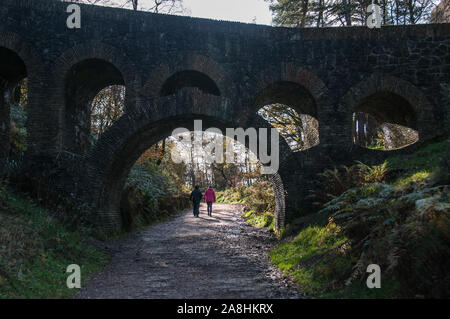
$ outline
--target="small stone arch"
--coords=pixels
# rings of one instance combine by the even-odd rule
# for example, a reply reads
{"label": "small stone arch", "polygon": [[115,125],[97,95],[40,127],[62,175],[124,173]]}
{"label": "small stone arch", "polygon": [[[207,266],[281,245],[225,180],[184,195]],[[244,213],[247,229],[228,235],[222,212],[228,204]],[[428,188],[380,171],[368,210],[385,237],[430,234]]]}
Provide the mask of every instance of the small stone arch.
{"label": "small stone arch", "polygon": [[[28,105],[27,105],[29,121],[27,126],[28,136],[28,152],[32,152],[32,146],[36,145],[45,138],[43,135],[42,129],[39,125],[39,108],[40,102],[39,98],[41,95],[37,94],[44,79],[43,78],[44,73],[42,59],[40,54],[35,47],[19,35],[19,34],[7,31],[0,31],[0,47],[10,50],[20,58],[24,65],[26,70],[23,71],[21,76],[24,76],[28,78]],[[9,105],[6,111],[1,110],[1,111],[5,117],[9,122]],[[3,90],[0,97],[3,99]],[[9,136],[9,133],[4,132]],[[44,147],[39,148],[44,149]]]}
{"label": "small stone arch", "polygon": [[57,87],[50,102],[50,106],[57,111],[58,117],[57,123],[59,127],[57,141],[57,149],[61,151],[64,147],[64,133],[66,129],[65,125],[66,109],[66,82],[69,71],[75,66],[83,61],[98,60],[109,64],[118,70],[123,80],[123,84],[126,88],[125,101],[125,112],[135,109],[136,99],[136,94],[139,84],[139,75],[133,62],[120,50],[108,44],[98,41],[93,40],[73,47],[67,50],[56,59],[53,64],[53,75],[51,81],[52,85]]}
{"label": "small stone arch", "polygon": [[19,35],[15,33],[7,31],[0,31],[0,46],[8,49],[16,53],[23,61],[26,67],[30,83],[30,85],[40,79],[43,73],[43,65],[41,56],[39,52],[29,43],[25,40]]}
{"label": "small stone arch", "polygon": [[70,48],[61,54],[53,63],[53,82],[60,83],[56,81],[64,81],[65,76],[72,66],[84,60],[93,59],[100,59],[112,64],[120,71],[126,84],[132,91],[138,83],[137,78],[136,66],[123,52],[122,50],[108,44],[98,41],[93,40]]}
{"label": "small stone arch", "polygon": [[[251,118],[252,113],[256,112],[266,104],[277,103],[285,104],[294,108],[298,113],[310,115],[317,120],[320,142],[322,145],[326,140],[331,130],[328,126],[326,113],[332,112],[333,108],[329,94],[328,89],[322,80],[313,72],[291,63],[282,63],[278,66],[272,66],[262,71],[257,77],[254,87],[254,98],[252,107],[243,114],[239,120],[244,122]],[[289,100],[287,98],[285,103],[277,100],[277,90],[282,90],[295,92],[299,96],[294,96]],[[275,97],[273,98],[263,98],[266,91],[271,91]],[[305,107],[299,107],[303,102],[307,104]]]}
{"label": "small stone arch", "polygon": [[394,76],[386,74],[376,73],[371,75],[366,79],[351,87],[348,91],[342,98],[339,104],[342,112],[346,114],[345,133],[345,138],[348,143],[352,143],[352,136],[351,132],[352,122],[352,113],[357,110],[360,104],[366,99],[377,94],[390,94],[399,98],[407,102],[414,113],[410,115],[411,121],[419,133],[419,140],[434,136],[435,124],[435,120],[433,114],[433,107],[421,90],[409,82]]}
{"label": "small stone arch", "polygon": [[171,63],[164,61],[151,72],[141,91],[141,94],[146,97],[155,98],[159,96],[165,82],[172,76],[180,72],[189,71],[197,72],[208,77],[214,82],[222,96],[228,96],[229,89],[231,84],[231,81],[225,69],[217,62],[211,58],[206,56],[200,55],[190,52],[182,56],[181,60],[176,63]]}
{"label": "small stone arch", "polygon": [[328,89],[325,84],[315,73],[300,66],[298,66],[293,63],[283,63],[278,67],[274,66],[263,70],[257,79],[255,92],[260,92],[274,83],[285,82],[290,82],[298,84],[308,91],[314,99],[316,105],[318,118],[323,113],[332,109],[332,103],[330,98]]}

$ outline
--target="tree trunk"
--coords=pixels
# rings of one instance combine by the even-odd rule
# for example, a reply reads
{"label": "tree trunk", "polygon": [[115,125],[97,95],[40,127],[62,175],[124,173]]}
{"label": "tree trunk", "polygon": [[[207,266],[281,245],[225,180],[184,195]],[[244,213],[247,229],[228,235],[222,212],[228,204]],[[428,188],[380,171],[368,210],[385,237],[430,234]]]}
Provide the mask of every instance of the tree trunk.
{"label": "tree trunk", "polygon": [[305,27],[306,25],[307,16],[309,8],[309,0],[303,0],[302,5],[302,12],[301,23],[301,27]]}
{"label": "tree trunk", "polygon": [[342,0],[342,4],[344,9],[344,15],[347,27],[352,25],[351,14],[351,9],[348,0]]}
{"label": "tree trunk", "polygon": [[165,137],[162,141],[162,147],[160,156],[157,162],[157,165],[160,166],[160,164],[161,164],[165,154],[166,145],[166,141]]}

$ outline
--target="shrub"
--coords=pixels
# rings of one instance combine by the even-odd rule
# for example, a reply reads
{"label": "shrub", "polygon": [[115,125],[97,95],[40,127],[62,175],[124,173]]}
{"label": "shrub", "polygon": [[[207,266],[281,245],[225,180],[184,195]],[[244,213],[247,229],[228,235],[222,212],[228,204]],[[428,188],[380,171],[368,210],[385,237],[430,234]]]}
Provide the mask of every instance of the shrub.
{"label": "shrub", "polygon": [[[287,256],[290,264],[286,269],[293,274],[296,281],[311,294],[329,297],[414,297],[418,295],[430,298],[448,298],[450,290],[450,276],[447,271],[450,266],[450,216],[448,152],[450,144],[447,140],[425,146],[413,154],[393,157],[381,165],[371,166],[359,163],[350,168],[344,167],[339,170],[328,170],[322,174],[321,186],[329,190],[336,190],[335,194],[346,188],[351,187],[339,195],[331,195],[326,198],[334,198],[323,205],[319,212],[305,216],[299,236],[304,242],[289,241],[286,246],[318,247],[317,252],[307,255],[304,248],[298,257],[297,252]],[[317,234],[333,223],[340,229],[331,236],[348,239],[341,245],[331,248],[307,235],[314,226]],[[382,289],[368,290],[365,284],[366,269],[369,264],[380,264],[383,274]],[[277,251],[273,251],[272,260],[281,268],[283,263]],[[388,176],[388,172],[396,172],[394,176]],[[328,219],[329,223],[326,227],[323,219]],[[391,184],[381,183],[389,180]]]}
{"label": "shrub", "polygon": [[27,114],[24,108],[20,104],[16,103],[11,105],[11,120],[10,141],[11,151],[10,149],[11,156],[25,151],[27,147],[27,140],[26,142],[27,135],[26,124],[27,118]]}
{"label": "shrub", "polygon": [[388,170],[387,165],[389,164],[386,161],[380,165],[369,166],[361,162],[357,161],[357,169],[359,178],[357,182],[359,186],[366,184],[373,183],[380,183],[385,181]]}
{"label": "shrub", "polygon": [[388,173],[388,163],[386,162],[379,165],[369,166],[361,162],[357,161],[355,165],[348,167],[344,165],[340,166],[340,169],[336,168],[332,169],[327,169],[322,173],[318,174],[319,178],[315,188],[311,192],[309,197],[315,200],[314,205],[321,207],[330,200],[342,194],[346,191],[354,187],[362,186],[366,184],[385,181]]}
{"label": "shrub", "polygon": [[446,269],[450,266],[450,206],[448,198],[448,186],[429,188],[404,194],[387,185],[377,183],[375,192],[366,195],[362,187],[359,191],[359,199],[355,204],[351,201],[349,196],[345,193],[336,201],[342,203],[335,206],[337,210],[330,218],[340,226],[351,242],[352,252],[359,256],[352,273],[347,281],[348,285],[354,280],[361,277],[365,272],[367,265],[374,263],[379,264],[385,271],[384,273],[398,280],[405,295],[421,294],[431,297],[447,297],[450,290],[450,278]]}
{"label": "shrub", "polygon": [[[304,227],[294,240],[283,244],[271,252],[271,259],[280,268],[290,272],[303,290],[313,295],[347,297],[414,297],[418,295],[430,298],[448,298],[450,290],[450,276],[447,270],[450,266],[450,204],[448,194],[448,185],[405,192],[385,184],[375,183],[351,189],[329,202],[319,213],[329,215],[329,225],[317,225]],[[371,264],[379,264],[383,273],[382,290],[369,292],[365,285],[366,267]]]}
{"label": "shrub", "polygon": [[170,178],[165,175],[158,166],[150,162],[146,163],[136,164],[132,169],[127,180],[125,188],[122,195],[121,204],[121,210],[123,223],[125,231],[131,231],[136,230],[153,223],[166,219],[172,215],[188,207],[189,203],[188,197],[179,186],[172,182]]}

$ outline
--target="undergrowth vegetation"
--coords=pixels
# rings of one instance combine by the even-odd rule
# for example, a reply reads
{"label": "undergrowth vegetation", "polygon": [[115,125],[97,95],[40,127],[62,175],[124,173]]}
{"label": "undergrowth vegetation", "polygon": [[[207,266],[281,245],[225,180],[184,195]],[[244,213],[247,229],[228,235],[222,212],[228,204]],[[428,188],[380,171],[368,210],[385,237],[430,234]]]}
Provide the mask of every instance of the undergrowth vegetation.
{"label": "undergrowth vegetation", "polygon": [[269,227],[272,231],[274,228],[274,223],[275,201],[273,187],[269,181],[262,179],[248,187],[242,186],[233,187],[217,192],[217,202],[222,203],[237,204],[241,204],[245,205],[243,216],[248,223],[256,227]]}
{"label": "undergrowth vegetation", "polygon": [[344,165],[338,168],[331,169],[327,169],[322,173],[319,174],[319,178],[317,182],[317,188],[311,192],[311,197],[316,200],[315,205],[321,207],[331,199],[343,193],[350,188],[357,187],[376,182],[381,182],[385,181],[388,171],[388,163],[385,162],[380,165],[369,166],[361,162],[357,162],[355,165],[348,167]]}
{"label": "undergrowth vegetation", "polygon": [[125,189],[122,196],[121,205],[123,224],[126,231],[130,231],[139,230],[148,225],[165,220],[190,206],[189,197],[181,186],[175,182],[161,170],[159,166],[152,162],[136,164],[132,169],[127,180]]}
{"label": "undergrowth vegetation", "polygon": [[67,288],[66,283],[67,278],[66,267],[74,263],[81,267],[82,285],[90,275],[98,271],[106,265],[110,255],[103,250],[95,248],[98,240],[107,240],[124,232],[139,230],[146,226],[169,218],[189,205],[188,196],[158,165],[149,162],[135,165],[130,173],[122,196],[121,207],[124,227],[121,233],[111,235],[102,233],[94,224],[90,207],[80,206],[76,203],[57,195],[50,185],[51,176],[23,176],[14,180],[0,179],[0,298],[58,298],[71,297],[75,291]]}
{"label": "undergrowth vegetation", "polygon": [[[270,254],[273,263],[286,272],[292,274],[300,289],[314,297],[360,298],[448,298],[450,291],[450,276],[447,271],[450,266],[450,232],[449,169],[450,140],[445,140],[422,148],[413,154],[393,157],[380,165],[370,166],[358,163],[351,167],[329,170],[320,175],[320,191],[314,193],[319,212],[304,217],[301,229],[296,237],[272,250]],[[365,281],[367,277],[366,269],[369,264],[378,264],[382,271],[382,289],[368,289]]]}
{"label": "undergrowth vegetation", "polygon": [[109,254],[102,249],[97,249],[98,240],[107,240],[124,232],[138,230],[147,225],[167,219],[188,206],[188,197],[178,185],[157,165],[151,162],[136,164],[129,176],[122,197],[122,213],[124,229],[120,232],[112,235],[103,233],[95,223],[95,215],[91,207],[65,197],[52,188],[52,180],[60,173],[58,169],[42,170],[40,174],[24,174],[10,178],[0,177],[0,298],[58,298],[71,297],[75,291],[67,288],[66,283],[68,274],[66,270],[69,265],[76,264],[81,267],[82,286],[90,276],[104,267],[109,259]]}
{"label": "undergrowth vegetation", "polygon": [[38,202],[20,192],[15,191],[7,185],[5,181],[0,181],[0,243],[0,298],[53,298],[70,297],[75,291],[67,288],[66,283],[67,276],[66,267],[72,264],[77,264],[81,267],[82,283],[93,273],[101,269],[110,260],[108,255],[87,243],[92,230],[88,228],[81,227],[76,231],[69,230],[47,209],[40,206]]}

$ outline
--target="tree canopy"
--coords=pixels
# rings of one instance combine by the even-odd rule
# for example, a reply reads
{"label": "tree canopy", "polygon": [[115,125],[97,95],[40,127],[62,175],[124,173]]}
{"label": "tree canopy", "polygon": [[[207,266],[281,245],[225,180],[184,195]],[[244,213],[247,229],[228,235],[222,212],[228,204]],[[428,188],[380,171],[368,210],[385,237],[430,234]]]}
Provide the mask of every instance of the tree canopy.
{"label": "tree canopy", "polygon": [[[372,2],[372,0],[342,0],[338,1],[334,0],[265,0],[270,3],[270,8],[273,14],[273,21],[275,25],[291,27],[315,27],[338,26],[365,25],[368,17],[367,8]],[[424,23],[429,21],[432,10],[437,6],[438,0],[375,0],[374,3],[380,5],[382,14],[382,25],[398,25]]]}

